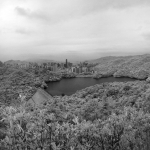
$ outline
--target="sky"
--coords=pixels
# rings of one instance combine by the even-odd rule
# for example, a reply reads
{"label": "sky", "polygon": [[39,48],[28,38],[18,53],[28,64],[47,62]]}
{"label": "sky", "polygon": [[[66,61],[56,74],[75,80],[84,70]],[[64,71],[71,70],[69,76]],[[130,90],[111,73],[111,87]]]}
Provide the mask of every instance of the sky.
{"label": "sky", "polygon": [[40,59],[59,60],[61,61],[67,59],[71,61],[77,61],[100,58],[101,57],[113,55],[117,56],[124,55],[134,55],[150,53],[150,0],[0,0],[0,60],[4,61],[12,59],[17,59],[22,60],[40,58]]}

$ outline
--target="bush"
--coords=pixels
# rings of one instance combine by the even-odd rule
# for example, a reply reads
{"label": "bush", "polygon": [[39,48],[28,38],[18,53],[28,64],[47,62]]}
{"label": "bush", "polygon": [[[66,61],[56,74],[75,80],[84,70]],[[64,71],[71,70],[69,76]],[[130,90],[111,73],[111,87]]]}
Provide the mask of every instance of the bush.
{"label": "bush", "polygon": [[115,89],[111,89],[109,90],[108,90],[106,94],[108,97],[111,96],[116,96],[119,92],[120,91]]}

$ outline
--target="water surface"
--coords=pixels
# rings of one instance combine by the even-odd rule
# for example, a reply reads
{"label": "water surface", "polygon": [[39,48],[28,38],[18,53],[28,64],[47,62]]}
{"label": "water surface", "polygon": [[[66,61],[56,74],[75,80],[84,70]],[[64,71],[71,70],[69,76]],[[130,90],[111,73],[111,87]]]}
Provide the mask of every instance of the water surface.
{"label": "water surface", "polygon": [[75,78],[67,79],[63,79],[57,82],[50,82],[46,84],[48,84],[48,88],[45,90],[53,96],[65,94],[66,95],[70,95],[74,94],[77,90],[80,90],[93,85],[102,83],[107,82],[121,82],[130,81],[134,81],[137,79],[127,78],[119,78],[110,77],[106,78],[97,79],[89,78]]}

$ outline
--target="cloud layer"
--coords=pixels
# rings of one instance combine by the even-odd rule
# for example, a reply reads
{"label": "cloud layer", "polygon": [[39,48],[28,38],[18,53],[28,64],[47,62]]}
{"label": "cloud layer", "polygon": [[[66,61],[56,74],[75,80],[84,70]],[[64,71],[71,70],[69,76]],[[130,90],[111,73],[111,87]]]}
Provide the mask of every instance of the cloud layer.
{"label": "cloud layer", "polygon": [[145,53],[149,52],[150,44],[149,45],[150,35],[150,20],[149,16],[150,12],[150,0],[62,0],[15,0],[1,0],[0,5],[0,59],[4,60],[11,59],[22,59],[35,56],[50,57],[57,59],[62,59],[69,58],[73,60],[97,58],[102,56],[111,55],[123,55]]}

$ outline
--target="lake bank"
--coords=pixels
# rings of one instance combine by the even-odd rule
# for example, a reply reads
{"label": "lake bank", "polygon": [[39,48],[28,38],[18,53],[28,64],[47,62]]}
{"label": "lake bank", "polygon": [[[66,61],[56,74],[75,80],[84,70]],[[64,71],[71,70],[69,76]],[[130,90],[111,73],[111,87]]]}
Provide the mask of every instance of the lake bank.
{"label": "lake bank", "polygon": [[76,78],[93,78],[93,75],[77,75]]}

